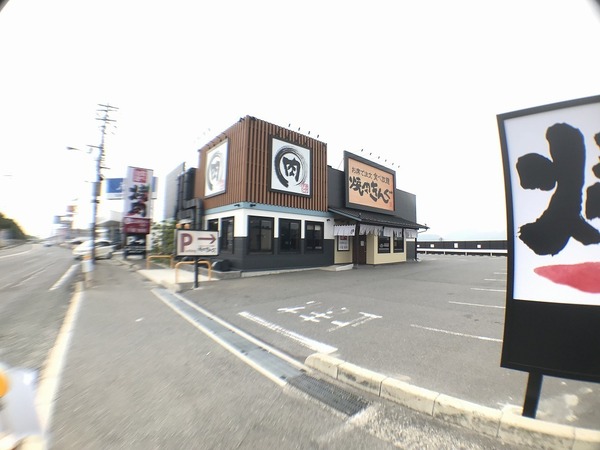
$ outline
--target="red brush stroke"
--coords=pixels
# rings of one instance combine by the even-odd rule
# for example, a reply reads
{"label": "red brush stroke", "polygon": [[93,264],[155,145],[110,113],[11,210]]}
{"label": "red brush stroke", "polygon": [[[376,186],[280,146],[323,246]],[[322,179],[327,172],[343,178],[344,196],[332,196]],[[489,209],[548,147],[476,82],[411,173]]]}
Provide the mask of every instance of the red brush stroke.
{"label": "red brush stroke", "polygon": [[600,293],[600,262],[586,262],[584,263],[569,265],[558,265],[544,266],[534,269],[535,273],[548,279],[558,284],[566,285],[584,292],[593,293]]}

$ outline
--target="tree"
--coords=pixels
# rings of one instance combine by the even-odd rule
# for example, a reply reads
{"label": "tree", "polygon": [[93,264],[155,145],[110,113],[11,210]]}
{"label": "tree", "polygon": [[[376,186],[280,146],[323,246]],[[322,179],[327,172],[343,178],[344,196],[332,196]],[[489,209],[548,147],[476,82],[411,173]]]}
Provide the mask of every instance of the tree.
{"label": "tree", "polygon": [[174,221],[170,220],[165,220],[158,223],[153,223],[151,231],[152,242],[151,253],[165,255],[173,255],[175,252],[175,233],[176,225]]}
{"label": "tree", "polygon": [[7,218],[4,214],[0,213],[0,230],[8,230],[8,234],[7,239],[26,239],[27,237],[18,224],[11,219]]}

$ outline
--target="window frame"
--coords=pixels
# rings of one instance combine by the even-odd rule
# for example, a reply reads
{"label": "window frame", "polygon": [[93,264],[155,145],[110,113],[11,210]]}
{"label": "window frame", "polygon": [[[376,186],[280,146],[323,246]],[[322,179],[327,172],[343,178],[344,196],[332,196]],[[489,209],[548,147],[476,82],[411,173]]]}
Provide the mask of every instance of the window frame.
{"label": "window frame", "polygon": [[[391,252],[391,238],[388,236],[378,236],[377,245],[377,253],[380,254],[390,254]],[[384,247],[383,251],[382,249],[382,243],[386,243],[384,242],[387,241],[387,248]]]}
{"label": "window frame", "polygon": [[211,219],[207,220],[207,231],[219,231],[219,219],[217,218],[213,219]]}
{"label": "window frame", "polygon": [[[301,253],[301,243],[302,241],[301,236],[302,228],[302,224],[301,220],[294,219],[280,218],[278,222],[279,230],[278,236],[279,244],[279,252],[284,253]],[[292,232],[291,225],[297,225],[297,235],[295,239],[296,244],[295,249],[289,248],[283,248],[284,242],[282,238],[282,230],[287,229],[291,236]],[[292,240],[289,241],[292,242]]]}
{"label": "window frame", "polygon": [[[305,221],[304,229],[305,235],[304,242],[305,240],[304,248],[307,253],[324,253],[324,234],[325,224],[324,222],[310,221]],[[320,239],[315,238],[314,235],[315,230],[314,227],[312,231],[312,235],[309,239],[309,227],[310,225],[314,226],[319,225],[321,234]],[[310,241],[316,241],[320,240],[321,244],[319,249],[316,245],[309,246]]]}
{"label": "window frame", "polygon": [[[249,254],[274,254],[274,217],[258,216],[248,216],[248,245],[247,249]],[[263,240],[262,233],[259,241],[260,247],[259,249],[253,249],[252,230],[252,222],[257,220],[260,221],[260,230],[262,230],[262,223],[265,222],[270,224],[270,242],[269,244],[270,248],[266,249],[262,249],[262,244]]]}
{"label": "window frame", "polygon": [[[393,252],[396,253],[404,253],[405,251],[404,235],[400,236],[394,236],[393,243]],[[397,247],[396,244],[399,240],[402,244],[402,245]]]}
{"label": "window frame", "polygon": [[221,218],[221,227],[222,233],[220,237],[220,252],[224,252],[232,254],[234,253],[235,239],[234,229],[235,223],[235,217],[231,216],[227,217]]}

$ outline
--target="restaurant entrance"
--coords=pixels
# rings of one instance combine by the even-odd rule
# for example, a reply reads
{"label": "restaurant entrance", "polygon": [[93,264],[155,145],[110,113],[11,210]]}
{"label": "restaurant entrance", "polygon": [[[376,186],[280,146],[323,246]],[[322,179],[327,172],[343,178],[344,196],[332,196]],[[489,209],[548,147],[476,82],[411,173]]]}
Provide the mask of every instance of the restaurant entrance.
{"label": "restaurant entrance", "polygon": [[365,235],[359,235],[358,238],[357,264],[366,264],[367,262],[367,236]]}

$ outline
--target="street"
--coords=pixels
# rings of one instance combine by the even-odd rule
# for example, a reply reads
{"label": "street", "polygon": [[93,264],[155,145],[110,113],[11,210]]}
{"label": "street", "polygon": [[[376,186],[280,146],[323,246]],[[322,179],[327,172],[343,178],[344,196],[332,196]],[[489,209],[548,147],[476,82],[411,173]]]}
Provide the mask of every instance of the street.
{"label": "street", "polygon": [[57,247],[43,247],[38,244],[26,244],[15,247],[0,250],[0,360],[9,365],[40,371],[55,340],[69,303],[73,286],[72,282],[79,270],[79,265],[65,249]]}
{"label": "street", "polygon": [[[515,448],[426,416],[342,386],[335,386],[336,390],[360,400],[362,405],[356,413],[342,413],[289,384],[274,382],[192,323],[167,306],[156,286],[115,259],[97,262],[92,288],[73,293],[65,280],[81,281],[81,273],[69,272],[73,261],[67,249],[32,246],[27,251],[5,250],[0,252],[3,257],[9,252],[12,263],[3,267],[17,273],[13,282],[3,269],[2,306],[13,305],[13,320],[18,320],[12,335],[2,337],[0,348],[10,364],[39,369],[61,326],[61,319],[68,304],[77,305],[64,364],[47,420],[50,448],[62,449],[99,448],[324,448],[466,448],[470,449]],[[19,312],[19,302],[26,298],[35,305]],[[54,299],[53,315],[42,302]],[[222,288],[235,287],[234,283],[217,282]],[[37,327],[46,334],[44,339],[38,339]],[[16,345],[21,341],[32,342],[26,346]],[[40,348],[38,341],[44,341],[47,348]],[[44,283],[41,279],[46,272],[49,277]],[[22,271],[26,261],[31,269]],[[11,338],[18,330],[21,338]]]}

